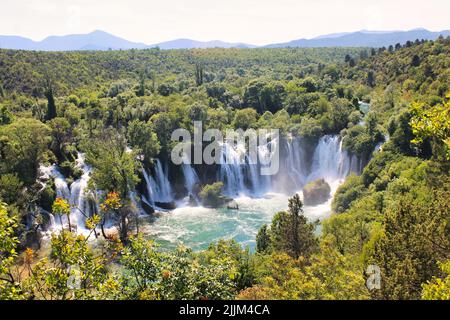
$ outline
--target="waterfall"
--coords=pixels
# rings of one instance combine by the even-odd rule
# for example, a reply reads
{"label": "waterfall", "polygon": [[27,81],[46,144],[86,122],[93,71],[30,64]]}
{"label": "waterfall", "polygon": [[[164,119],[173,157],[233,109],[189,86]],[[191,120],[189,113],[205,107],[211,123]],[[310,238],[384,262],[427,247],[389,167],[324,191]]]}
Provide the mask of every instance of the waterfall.
{"label": "waterfall", "polygon": [[245,157],[245,146],[239,145],[234,146],[229,143],[225,143],[221,145],[221,162],[219,176],[219,180],[224,183],[224,193],[229,196],[237,196],[247,191],[245,185],[244,168],[246,164]]}
{"label": "waterfall", "polygon": [[261,169],[268,166],[269,160],[271,159],[273,150],[277,147],[278,140],[272,140],[264,144],[258,146],[258,156],[259,160],[258,165],[259,169],[258,176],[258,188],[252,190],[257,194],[262,194],[267,192],[272,189],[272,176],[268,175],[261,175]]}
{"label": "waterfall", "polygon": [[298,188],[302,187],[305,183],[307,178],[306,167],[303,160],[303,154],[304,152],[300,145],[300,140],[291,137],[287,137],[289,138],[285,141],[287,154],[286,157],[286,168],[289,174],[288,175],[293,183]]}
{"label": "waterfall", "polygon": [[156,202],[173,202],[173,196],[172,189],[168,177],[168,170],[164,170],[159,159],[155,159],[154,173],[155,171],[154,177],[148,174],[148,173],[144,168],[142,171],[146,182],[148,202],[153,205]]}
{"label": "waterfall", "polygon": [[[58,169],[57,165],[45,166],[41,165],[39,169],[40,173],[41,174],[40,179],[47,180],[53,177],[55,186],[56,192],[57,197],[62,198],[69,200],[70,196],[70,191],[67,183],[65,178],[62,174]],[[43,184],[44,189],[45,188],[45,184]]]}
{"label": "waterfall", "polygon": [[306,180],[311,181],[322,178],[331,183],[345,178],[351,172],[351,158],[348,154],[342,147],[342,142],[339,136],[325,136],[320,139],[313,156],[311,171]]}
{"label": "waterfall", "polygon": [[72,183],[70,187],[70,195],[69,202],[71,206],[71,220],[72,224],[77,225],[77,230],[86,230],[85,223],[86,216],[89,217],[91,216],[91,206],[88,199],[87,194],[87,190],[88,184],[92,170],[90,166],[85,163],[85,155],[79,152],[76,161],[76,167],[82,170],[82,174],[80,178]]}
{"label": "waterfall", "polygon": [[[86,193],[87,187],[91,172],[91,168],[85,162],[84,154],[78,153],[78,156],[76,160],[76,167],[82,170],[82,176],[71,184],[69,189],[66,179],[62,173],[61,173],[56,165],[46,166],[40,166],[41,179],[54,179],[55,188],[57,197],[62,198],[68,201],[71,207],[71,212],[70,217],[72,226],[77,226],[77,231],[86,230],[85,225],[85,217],[83,213],[87,216],[91,216],[91,207]],[[62,216],[63,223],[67,223],[67,218]],[[51,219],[52,223],[54,227],[54,219]]]}
{"label": "waterfall", "polygon": [[197,174],[191,165],[183,163],[182,165],[182,169],[185,181],[185,186],[188,191],[189,195],[193,195],[193,189],[195,185],[199,182],[199,179]]}

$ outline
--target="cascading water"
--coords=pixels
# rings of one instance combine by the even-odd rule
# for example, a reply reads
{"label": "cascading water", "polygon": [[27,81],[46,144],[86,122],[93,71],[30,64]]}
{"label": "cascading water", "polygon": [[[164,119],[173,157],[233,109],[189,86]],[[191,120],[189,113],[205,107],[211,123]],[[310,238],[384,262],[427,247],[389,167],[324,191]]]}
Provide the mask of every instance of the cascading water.
{"label": "cascading water", "polygon": [[[82,176],[71,184],[69,189],[65,176],[58,170],[57,165],[47,166],[41,166],[40,169],[42,175],[41,178],[48,179],[53,177],[56,190],[56,196],[65,199],[69,202],[71,208],[71,213],[70,215],[71,225],[77,227],[77,232],[82,232],[86,230],[85,223],[85,216],[91,216],[91,206],[87,197],[87,187],[91,172],[91,168],[85,162],[84,154],[78,153],[78,156],[76,160],[76,167],[82,171]],[[66,217],[60,217],[64,224],[68,222]],[[52,227],[56,227],[55,223],[52,221]]]}
{"label": "cascading water", "polygon": [[343,150],[341,140],[339,136],[324,136],[319,141],[313,156],[311,172],[306,180],[310,181],[322,178],[328,182],[332,182],[343,179],[347,176],[350,171],[351,160],[346,151]]}
{"label": "cascading water", "polygon": [[[39,169],[41,176],[40,178],[46,180],[47,180],[53,177],[56,190],[56,193],[57,197],[62,198],[69,200],[70,196],[70,191],[65,178],[62,174],[58,169],[56,165],[46,166],[41,165]],[[42,186],[45,187],[45,184]]]}
{"label": "cascading water", "polygon": [[229,143],[225,143],[221,145],[221,162],[219,176],[219,180],[224,183],[224,193],[229,196],[237,196],[247,192],[247,188],[245,186],[245,178],[244,173],[246,164],[245,157],[245,145],[239,144],[234,146]]}
{"label": "cascading water", "polygon": [[285,141],[286,147],[286,166],[287,170],[289,170],[291,174],[287,175],[290,177],[291,181],[295,186],[298,189],[305,184],[307,175],[306,170],[306,166],[303,160],[303,156],[304,150],[300,147],[300,143],[299,139],[295,139],[289,136]]}
{"label": "cascading water", "polygon": [[156,159],[154,168],[155,176],[153,177],[143,168],[143,175],[146,182],[147,192],[147,202],[152,205],[156,202],[173,202],[173,194],[172,189],[170,183],[168,179],[168,170],[164,170],[159,159]]}
{"label": "cascading water", "polygon": [[71,211],[71,222],[77,226],[77,230],[86,230],[85,223],[86,217],[91,217],[91,206],[88,200],[87,188],[91,173],[92,170],[90,166],[85,163],[85,155],[79,152],[76,161],[76,167],[81,169],[82,173],[81,177],[77,180],[72,183],[70,187],[70,198],[69,202],[72,206]]}
{"label": "cascading water", "polygon": [[188,192],[188,195],[194,195],[194,186],[199,183],[199,179],[197,174],[191,165],[183,163],[182,165],[182,169],[185,181],[185,186]]}
{"label": "cascading water", "polygon": [[[274,139],[267,143],[258,147],[258,154],[260,162],[256,165],[251,164],[242,146],[229,143],[224,143],[221,147],[221,162],[217,174],[217,178],[224,183],[223,193],[234,198],[235,208],[227,207],[216,209],[199,207],[183,206],[173,210],[169,215],[164,215],[151,224],[145,227],[145,231],[166,245],[181,242],[195,249],[205,249],[209,243],[224,238],[232,238],[240,243],[254,248],[256,235],[261,225],[270,223],[275,212],[286,210],[289,196],[300,191],[309,182],[322,178],[327,181],[333,194],[349,173],[353,172],[360,173],[362,168],[361,160],[345,151],[340,136],[325,136],[320,139],[315,147],[300,138]],[[314,206],[304,206],[304,215],[312,221],[325,218],[331,213],[331,198],[324,203]],[[261,175],[261,170],[271,157],[272,150],[280,150],[280,169],[277,175],[270,176]]]}

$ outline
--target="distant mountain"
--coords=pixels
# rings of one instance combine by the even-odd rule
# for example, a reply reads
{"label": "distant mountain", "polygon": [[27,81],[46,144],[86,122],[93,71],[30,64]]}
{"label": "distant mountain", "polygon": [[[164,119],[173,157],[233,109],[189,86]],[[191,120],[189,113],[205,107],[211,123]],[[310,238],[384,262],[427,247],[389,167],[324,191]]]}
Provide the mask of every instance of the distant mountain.
{"label": "distant mountain", "polygon": [[351,33],[330,34],[330,35],[321,36],[311,39],[300,39],[284,43],[272,44],[265,46],[270,48],[285,47],[380,47],[394,45],[397,43],[403,44],[408,41],[413,41],[417,39],[433,40],[437,39],[439,35],[450,36],[450,30],[446,30],[439,32],[433,32],[423,29],[416,29],[408,31],[370,31],[364,30]]}
{"label": "distant mountain", "polygon": [[54,51],[96,50],[121,49],[130,49],[134,48],[141,49],[148,47],[145,44],[132,42],[102,31],[95,31],[87,34],[78,34],[62,36],[50,36],[41,41],[37,42],[22,37],[10,36],[0,36],[0,48],[31,50]]}
{"label": "distant mountain", "polygon": [[[105,32],[99,30],[86,34],[78,34],[62,36],[50,36],[41,41],[35,41],[19,36],[0,36],[0,48],[30,50],[55,51],[98,50],[141,49],[158,47],[165,50],[174,49],[211,48],[217,47],[224,48],[254,48],[258,46],[242,43],[230,43],[217,40],[211,41],[198,41],[190,39],[180,39],[149,45],[142,43],[132,42]],[[403,44],[407,41],[413,41],[417,39],[435,40],[439,35],[450,36],[450,30],[438,32],[433,32],[423,29],[415,29],[408,31],[371,31],[365,30],[354,32],[335,33],[316,37],[311,39],[300,39],[284,43],[272,44],[265,46],[270,48],[285,47],[380,47],[392,45],[399,43]]]}
{"label": "distant mountain", "polygon": [[155,44],[148,47],[158,47],[165,50],[170,49],[181,49],[204,48],[216,48],[214,47],[221,48],[253,48],[257,46],[241,43],[230,43],[217,40],[203,42],[189,39],[178,39],[174,40]]}
{"label": "distant mountain", "polygon": [[33,50],[34,50],[37,44],[37,43],[30,39],[19,36],[1,36],[0,34],[0,48],[14,49]]}

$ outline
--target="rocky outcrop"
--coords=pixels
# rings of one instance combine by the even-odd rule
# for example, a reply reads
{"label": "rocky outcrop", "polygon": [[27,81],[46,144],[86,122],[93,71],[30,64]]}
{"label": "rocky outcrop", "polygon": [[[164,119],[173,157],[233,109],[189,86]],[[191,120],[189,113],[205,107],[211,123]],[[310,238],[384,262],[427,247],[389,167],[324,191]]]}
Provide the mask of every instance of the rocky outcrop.
{"label": "rocky outcrop", "polygon": [[229,202],[226,207],[228,208],[226,209],[233,210],[239,210],[239,207],[237,202],[233,200]]}
{"label": "rocky outcrop", "polygon": [[155,206],[162,209],[168,210],[172,210],[176,208],[176,206],[175,202],[171,201],[172,202],[155,202]]}
{"label": "rocky outcrop", "polygon": [[303,190],[304,204],[310,206],[318,205],[323,203],[327,201],[331,196],[331,189],[328,183],[324,179],[320,179],[309,183],[305,186]]}

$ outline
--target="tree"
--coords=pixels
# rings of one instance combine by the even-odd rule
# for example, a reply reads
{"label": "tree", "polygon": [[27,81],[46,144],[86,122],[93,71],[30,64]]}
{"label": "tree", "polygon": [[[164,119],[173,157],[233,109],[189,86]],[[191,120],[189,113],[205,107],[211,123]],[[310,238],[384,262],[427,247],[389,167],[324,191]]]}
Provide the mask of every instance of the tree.
{"label": "tree", "polygon": [[135,151],[128,150],[126,141],[124,137],[113,129],[109,128],[100,134],[84,142],[83,147],[86,151],[86,159],[88,163],[92,165],[93,169],[92,178],[97,188],[108,192],[113,191],[118,192],[120,197],[124,199],[128,197],[130,191],[134,190],[135,186],[139,181],[137,173],[140,168]]}
{"label": "tree", "polygon": [[0,202],[0,300],[11,299],[19,299],[24,298],[20,286],[18,286],[17,280],[14,276],[12,270],[17,254],[16,248],[19,243],[19,241],[15,233],[18,226],[15,218],[9,216],[7,209],[5,204]]}
{"label": "tree", "polygon": [[19,178],[27,185],[33,184],[36,180],[39,165],[45,158],[50,139],[50,129],[38,120],[26,118],[17,118],[13,123],[4,126],[0,126],[0,172],[13,172],[17,173]]}
{"label": "tree", "polygon": [[113,220],[117,221],[119,231],[120,239],[122,243],[128,243],[128,238],[129,228],[130,222],[128,218],[131,213],[129,208],[125,207],[121,198],[119,194],[114,191],[110,191],[106,196],[103,202],[100,206],[102,217],[101,223],[100,223],[103,236],[108,239],[113,238],[105,234],[104,226],[107,220],[107,217],[111,217]]}
{"label": "tree", "polygon": [[[167,300],[178,299],[231,299],[235,291],[235,283],[233,279],[236,274],[232,259],[228,256],[224,257],[217,253],[213,253],[211,248],[206,254],[195,255],[191,250],[181,246],[175,250],[168,252],[158,251],[158,247],[154,242],[145,240],[140,236],[130,238],[130,243],[124,250],[120,261],[131,278],[125,281],[128,297],[135,299],[163,299]],[[205,255],[212,258],[209,260]]]}
{"label": "tree", "polygon": [[204,122],[207,120],[208,114],[208,107],[199,103],[194,103],[194,104],[188,107],[188,114],[191,121],[199,121]]}
{"label": "tree", "polygon": [[148,162],[159,154],[161,147],[158,138],[157,134],[155,133],[151,124],[136,119],[131,121],[128,125],[127,135],[130,144],[133,149],[138,149],[144,155],[144,160]]}
{"label": "tree", "polygon": [[411,66],[416,67],[420,66],[421,61],[419,56],[418,55],[414,55],[412,58],[411,62]]}
{"label": "tree", "polygon": [[375,85],[375,76],[373,71],[369,71],[367,74],[367,85],[371,87],[374,87]]}
{"label": "tree", "polygon": [[414,199],[412,192],[399,197],[395,205],[385,213],[384,232],[375,243],[373,254],[368,263],[376,265],[381,269],[382,286],[380,290],[375,290],[372,294],[374,298],[391,299],[419,299],[422,291],[422,284],[432,279],[433,275],[439,274],[438,261],[445,261],[449,258],[450,246],[450,239],[446,225],[448,220],[448,209],[450,205],[448,195],[445,190],[424,191],[429,193],[422,199]]}
{"label": "tree", "polygon": [[145,94],[145,74],[143,71],[139,73],[139,87],[137,91],[137,96],[144,96]]}
{"label": "tree", "polygon": [[2,105],[0,105],[0,125],[4,125],[9,124],[13,121],[14,117],[12,113],[8,110],[6,106]]}
{"label": "tree", "polygon": [[15,204],[19,204],[19,199],[23,198],[23,183],[18,177],[17,173],[12,174],[8,173],[6,174],[0,175],[0,199],[7,203],[11,205]]}
{"label": "tree", "polygon": [[308,257],[317,250],[318,243],[314,233],[315,225],[308,222],[306,217],[303,214],[303,205],[298,194],[289,199],[289,208],[287,212],[279,212],[273,218],[270,230],[271,238],[271,244],[275,250],[285,252],[296,259],[302,256],[307,258]]}
{"label": "tree", "polygon": [[448,101],[444,104],[439,104],[432,107],[427,107],[422,104],[413,104],[411,108],[411,112],[413,116],[410,122],[415,139],[411,140],[414,144],[418,145],[422,144],[425,140],[430,139],[433,147],[433,154],[436,159],[443,159],[450,160],[450,121],[448,120],[450,116],[450,102]]}
{"label": "tree", "polygon": [[258,116],[257,112],[253,109],[249,108],[245,108],[247,109],[238,110],[235,115],[233,123],[234,124],[234,128],[239,129],[246,130],[250,128],[255,128],[257,124],[257,120]]}
{"label": "tree", "polygon": [[258,268],[260,282],[258,284],[245,290],[241,291],[237,297],[238,299],[263,300],[281,299],[286,300],[337,300],[360,299],[368,299],[369,296],[361,270],[350,258],[343,255],[331,248],[327,242],[324,242],[321,247],[321,253],[313,254],[310,259],[311,264],[305,264],[301,259],[296,260],[286,254],[278,253],[265,257]]}
{"label": "tree", "polygon": [[47,121],[51,120],[57,116],[56,106],[54,98],[54,91],[52,82],[48,77],[46,80],[46,85],[44,90],[44,94],[47,99],[47,112],[46,119]]}
{"label": "tree", "polygon": [[255,108],[262,115],[266,110],[274,113],[281,109],[282,105],[282,98],[284,94],[285,90],[284,86],[282,84],[274,82],[269,82],[262,80],[252,80],[245,88],[244,97],[243,97],[245,106]]}
{"label": "tree", "polygon": [[52,149],[57,156],[67,160],[65,151],[67,146],[70,144],[72,136],[72,128],[69,122],[66,118],[60,117],[56,117],[49,121],[48,124],[52,131],[52,135],[53,139]]}
{"label": "tree", "polygon": [[422,285],[423,289],[422,295],[422,299],[427,300],[450,300],[450,260],[448,260],[444,263],[440,263],[441,271],[445,274],[445,278],[433,277],[432,281],[427,282],[427,283]]}
{"label": "tree", "polygon": [[67,216],[69,230],[72,230],[70,218],[70,214],[71,212],[69,203],[64,199],[60,198],[56,198],[52,206],[52,211],[55,215],[59,216],[62,229],[64,229],[63,220],[62,221],[62,216]]}
{"label": "tree", "polygon": [[153,115],[148,122],[152,125],[153,129],[157,135],[159,141],[161,145],[162,150],[167,150],[171,141],[171,134],[175,127],[176,129],[176,123],[169,113],[164,112]]}
{"label": "tree", "polygon": [[23,285],[34,299],[51,300],[77,300],[84,299],[88,300],[95,299],[117,298],[118,294],[118,284],[114,278],[107,274],[106,263],[107,265],[107,256],[105,253],[101,255],[95,255],[87,243],[89,238],[81,235],[77,235],[64,229],[63,231],[57,234],[53,234],[51,240],[51,257],[50,261],[46,258],[36,262],[33,261],[33,252],[28,252],[28,257],[26,260],[25,267],[29,273],[29,277],[23,281]]}
{"label": "tree", "polygon": [[332,131],[335,132],[339,132],[343,129],[346,128],[349,120],[349,116],[355,108],[350,102],[350,101],[344,98],[339,98],[332,101],[332,107],[330,111],[329,115],[331,119]]}
{"label": "tree", "polygon": [[197,86],[201,86],[203,84],[204,78],[204,68],[202,64],[200,63],[196,63],[195,66],[195,78],[196,84]]}
{"label": "tree", "polygon": [[265,223],[259,230],[257,235],[256,238],[256,250],[257,252],[262,253],[266,252],[269,248],[270,242],[270,237],[267,225]]}
{"label": "tree", "polygon": [[205,185],[200,192],[199,195],[202,200],[203,205],[207,206],[208,207],[217,207],[221,205],[226,201],[225,197],[222,196],[221,191],[223,187],[223,183],[219,181],[210,185]]}

